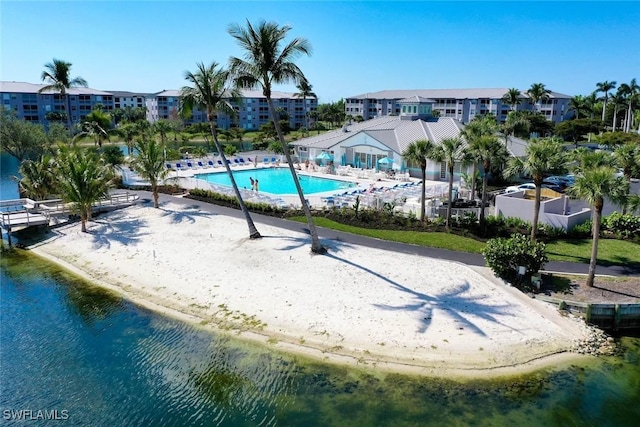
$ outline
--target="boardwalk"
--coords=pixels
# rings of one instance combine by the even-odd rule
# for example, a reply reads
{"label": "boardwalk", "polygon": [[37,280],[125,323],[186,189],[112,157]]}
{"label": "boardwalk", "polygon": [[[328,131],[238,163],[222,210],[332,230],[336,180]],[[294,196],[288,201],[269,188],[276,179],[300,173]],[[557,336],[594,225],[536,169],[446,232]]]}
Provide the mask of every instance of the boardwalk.
{"label": "boardwalk", "polygon": [[[37,201],[27,198],[0,201],[0,228],[7,232],[9,239],[9,244],[11,244],[11,238],[10,233],[34,226],[56,224],[68,220],[68,216],[73,212],[73,204],[69,203],[65,203],[62,199],[56,199],[41,201]],[[93,204],[93,213],[105,212],[132,205],[138,201],[138,194],[126,193],[111,194],[107,198],[99,200]]]}

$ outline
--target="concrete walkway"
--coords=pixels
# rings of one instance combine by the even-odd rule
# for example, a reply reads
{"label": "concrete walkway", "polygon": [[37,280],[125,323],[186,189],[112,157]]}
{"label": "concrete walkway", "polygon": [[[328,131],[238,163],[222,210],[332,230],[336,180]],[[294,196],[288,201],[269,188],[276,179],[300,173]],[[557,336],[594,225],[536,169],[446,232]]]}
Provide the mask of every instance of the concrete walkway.
{"label": "concrete walkway", "polygon": [[[434,258],[455,261],[474,266],[486,266],[482,255],[394,242],[338,231],[317,226],[319,235],[323,239],[336,240],[352,244],[378,248],[397,252],[414,254]],[[160,203],[167,202],[196,207],[202,211],[244,219],[240,210],[225,207],[185,198],[160,194]],[[259,231],[259,224],[263,223],[268,225],[308,234],[309,232],[307,224],[254,213],[251,213],[252,217]],[[556,261],[551,261],[546,264],[545,271],[578,274],[588,274],[588,264]],[[640,268],[623,265],[609,266],[597,265],[597,275],[626,276],[640,276]],[[152,203],[152,193],[144,191],[136,191],[143,203]]]}

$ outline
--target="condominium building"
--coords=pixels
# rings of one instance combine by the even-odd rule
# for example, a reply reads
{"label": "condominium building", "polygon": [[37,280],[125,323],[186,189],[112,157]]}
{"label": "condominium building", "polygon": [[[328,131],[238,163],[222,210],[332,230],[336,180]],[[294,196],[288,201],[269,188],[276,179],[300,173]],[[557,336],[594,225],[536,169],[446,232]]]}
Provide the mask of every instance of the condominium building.
{"label": "condominium building", "polygon": [[38,92],[46,85],[21,82],[15,82],[1,81],[0,86],[0,93],[3,108],[14,111],[18,118],[47,126],[52,113],[65,114],[69,108],[71,121],[75,123],[84,119],[94,108],[97,104],[101,104],[106,111],[113,110],[114,106],[114,97],[112,93],[82,87],[66,89],[67,95],[63,96],[55,91]]}
{"label": "condominium building", "polygon": [[[162,119],[179,119],[180,90],[166,90],[152,94],[148,94],[119,91],[104,91],[88,88],[73,88],[67,90],[67,98],[54,91],[38,92],[46,85],[21,82],[12,82],[2,81],[0,85],[0,95],[3,107],[14,111],[18,118],[47,126],[51,117],[48,113],[52,112],[63,113],[67,111],[67,102],[70,106],[72,122],[76,123],[85,119],[87,114],[91,112],[97,104],[101,104],[106,111],[129,107],[147,107],[147,120],[152,123]],[[270,121],[270,115],[266,99],[260,91],[243,90],[238,104],[231,102],[237,114],[234,119],[223,113],[216,117],[217,126],[225,130],[235,125],[248,130],[258,130],[260,126]],[[295,129],[305,126],[306,121],[305,116],[317,110],[317,99],[313,98],[302,99],[291,93],[272,91],[272,99],[276,109],[285,113],[289,118],[290,126]],[[207,121],[206,112],[194,109],[190,118],[184,119],[187,124],[203,122]]]}
{"label": "condominium building", "polygon": [[[261,126],[271,120],[266,98],[261,91],[247,90],[242,90],[240,103],[230,102],[236,112],[236,117],[232,118],[225,114],[218,114],[215,119],[218,127],[224,129],[236,126],[252,131],[258,130]],[[291,93],[272,91],[272,98],[275,108],[285,113],[289,118],[290,126],[295,129],[305,126],[305,115],[317,110],[317,99],[313,98],[302,99]],[[146,97],[147,119],[152,123],[160,119],[178,118],[180,99],[180,90],[166,90]],[[186,124],[207,122],[206,112],[194,108],[190,118],[186,119]]]}
{"label": "condominium building", "polygon": [[[487,114],[492,114],[501,122],[505,121],[511,107],[502,101],[503,96],[508,92],[508,88],[481,88],[479,89],[436,89],[414,90],[386,90],[353,96],[345,98],[345,113],[350,116],[361,116],[366,120],[377,117],[401,114],[399,100],[414,96],[432,99],[435,101],[433,108],[440,117],[454,118],[463,123],[467,123],[477,116]],[[557,123],[570,117],[568,104],[571,96],[555,92],[548,93],[548,99],[543,100],[534,105],[523,90],[520,104],[516,106],[516,110],[538,111],[551,121]]]}

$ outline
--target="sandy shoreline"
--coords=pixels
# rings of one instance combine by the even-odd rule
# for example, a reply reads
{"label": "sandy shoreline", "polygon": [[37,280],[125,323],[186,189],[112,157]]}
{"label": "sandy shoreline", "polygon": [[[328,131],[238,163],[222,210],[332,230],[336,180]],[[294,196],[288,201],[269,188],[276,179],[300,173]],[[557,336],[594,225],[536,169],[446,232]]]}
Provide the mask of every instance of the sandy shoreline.
{"label": "sandy shoreline", "polygon": [[135,206],[102,216],[89,224],[89,233],[81,233],[79,223],[55,228],[47,240],[31,248],[33,252],[153,310],[218,330],[229,331],[278,349],[328,361],[423,375],[477,377],[513,374],[581,357],[566,351],[588,333],[585,326],[497,281],[484,269],[475,270],[457,263],[351,245],[330,240],[322,240],[329,250],[328,256],[311,256],[309,239],[306,235],[257,223],[263,239],[251,241],[244,221],[167,203],[156,209],[146,206]]}

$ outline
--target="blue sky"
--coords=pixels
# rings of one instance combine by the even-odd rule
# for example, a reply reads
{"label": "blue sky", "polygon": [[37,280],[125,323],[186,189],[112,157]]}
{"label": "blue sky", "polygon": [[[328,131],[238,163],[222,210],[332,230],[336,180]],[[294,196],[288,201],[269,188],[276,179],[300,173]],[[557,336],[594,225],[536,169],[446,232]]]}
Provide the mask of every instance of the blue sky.
{"label": "blue sky", "polygon": [[[41,2],[0,0],[0,80],[38,82],[44,65],[55,57],[73,63],[72,76],[84,77],[93,89],[156,92],[166,89],[179,89],[184,83],[184,71],[195,69],[196,61],[226,63],[229,57],[243,54],[226,30],[231,23],[257,22],[262,19],[293,26],[290,35],[308,38],[314,53],[297,61],[323,103],[336,101],[340,98],[388,89],[515,87],[525,90],[533,83],[542,82],[551,90],[571,95],[589,94],[601,80],[628,82],[640,73],[640,2],[530,2],[518,1],[490,2],[290,1],[271,2],[221,1],[93,1]],[[295,91],[294,86],[281,86],[280,90]]]}

